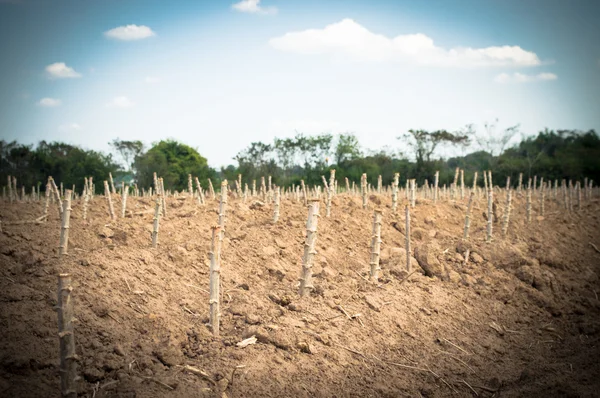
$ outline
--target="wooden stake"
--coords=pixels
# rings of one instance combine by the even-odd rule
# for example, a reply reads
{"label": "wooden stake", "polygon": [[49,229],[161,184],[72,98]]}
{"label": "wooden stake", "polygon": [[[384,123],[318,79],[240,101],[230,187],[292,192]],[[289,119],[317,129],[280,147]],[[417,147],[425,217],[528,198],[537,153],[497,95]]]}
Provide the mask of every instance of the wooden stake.
{"label": "wooden stake", "polygon": [[405,207],[405,238],[406,260],[406,268],[408,273],[410,274],[412,266],[411,265],[411,244],[410,237],[411,233],[410,228],[410,208],[407,204]]}
{"label": "wooden stake", "polygon": [[71,190],[66,190],[65,194],[65,200],[63,203],[63,208],[61,228],[59,248],[59,256],[61,256],[68,253],[68,241],[70,224],[71,202]]}
{"label": "wooden stake", "polygon": [[381,268],[379,264],[380,254],[380,247],[382,242],[381,237],[381,227],[382,213],[381,209],[375,209],[373,217],[373,224],[371,242],[370,276],[371,280],[376,282],[378,279],[378,275]]}
{"label": "wooden stake", "polygon": [[363,173],[361,177],[361,189],[362,201],[362,205],[363,209],[367,209],[367,174]]}
{"label": "wooden stake", "polygon": [[392,212],[395,214],[397,210],[398,194],[399,174],[400,173],[394,173],[394,179],[392,185]]}
{"label": "wooden stake", "polygon": [[531,209],[532,189],[528,187],[527,189],[526,196],[526,220],[528,224],[531,222],[532,215],[531,213]]}
{"label": "wooden stake", "polygon": [[438,198],[438,194],[439,176],[439,171],[436,171],[434,179],[434,185],[433,200],[434,204],[437,203]]}
{"label": "wooden stake", "polygon": [[128,199],[129,190],[129,186],[125,185],[123,185],[122,188],[123,188],[122,193],[122,207],[121,211],[122,215],[122,218],[125,218],[126,213],[127,197]]}
{"label": "wooden stake", "polygon": [[317,236],[317,229],[319,213],[319,207],[320,203],[316,198],[310,201],[306,227],[307,233],[306,241],[304,247],[304,251],[302,269],[302,275],[300,279],[300,296],[309,296],[314,287],[312,283],[312,272],[313,258],[316,253],[315,247]]}
{"label": "wooden stake", "polygon": [[223,180],[221,184],[220,199],[218,219],[218,224],[220,228],[219,239],[221,242],[224,237],[226,217],[227,203],[227,195],[228,185],[227,180]]}
{"label": "wooden stake", "polygon": [[212,233],[210,259],[209,279],[210,299],[209,297],[210,314],[209,323],[214,336],[219,336],[220,318],[220,268],[221,233],[219,226],[212,226]]}
{"label": "wooden stake", "polygon": [[275,187],[274,211],[273,222],[273,223],[277,223],[279,218],[280,212],[280,197],[281,193],[280,191],[280,187]]}
{"label": "wooden stake", "polygon": [[73,318],[73,309],[71,276],[68,274],[60,274],[58,277],[58,302],[57,306],[58,312],[58,322],[60,354],[60,365],[61,391],[62,397],[73,398],[77,397],[76,381],[77,363],[77,357],[75,349]]}
{"label": "wooden stake", "polygon": [[493,188],[491,176],[491,172],[489,172],[488,179],[488,196],[487,217],[486,242],[490,243],[492,239],[493,217]]}
{"label": "wooden stake", "polygon": [[[331,170],[330,173],[330,181],[327,187],[327,196],[326,201],[327,199],[326,208],[326,217],[330,217],[331,211],[331,206],[332,198],[334,193],[335,177],[335,170]],[[324,182],[326,183],[325,179]]]}
{"label": "wooden stake", "polygon": [[511,206],[511,191],[510,186],[507,190],[506,195],[506,203],[504,212],[503,219],[502,233],[505,238],[507,235],[508,228],[510,216]]}
{"label": "wooden stake", "polygon": [[112,201],[111,194],[108,184],[108,183],[105,179],[104,183],[105,193],[108,203],[109,207],[109,211],[111,219],[111,220],[115,220],[116,218]]}
{"label": "wooden stake", "polygon": [[153,225],[152,240],[152,247],[156,249],[158,242],[158,238],[159,226],[161,207],[161,200],[159,195],[156,200],[154,219]]}
{"label": "wooden stake", "polygon": [[466,240],[469,238],[470,220],[471,208],[472,210],[473,201],[475,194],[474,192],[471,192],[471,195],[470,195],[465,218],[465,222],[463,235],[463,239]]}
{"label": "wooden stake", "polygon": [[[112,175],[109,171],[109,178],[111,189],[112,194],[115,195],[116,195],[116,191]],[[61,185],[62,187],[62,182]]]}
{"label": "wooden stake", "polygon": [[45,197],[44,216],[44,221],[47,221],[48,216],[48,212],[51,190],[51,185],[49,182],[46,184]]}

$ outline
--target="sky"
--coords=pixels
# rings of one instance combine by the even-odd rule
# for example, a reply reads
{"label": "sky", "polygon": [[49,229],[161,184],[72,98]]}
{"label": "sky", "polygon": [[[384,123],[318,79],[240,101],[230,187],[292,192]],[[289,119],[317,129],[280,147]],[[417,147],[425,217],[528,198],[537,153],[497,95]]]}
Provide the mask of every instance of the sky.
{"label": "sky", "polygon": [[386,147],[402,151],[407,142],[396,139],[410,129],[457,130],[472,122],[482,135],[485,123],[497,121],[498,131],[518,123],[524,137],[546,129],[600,129],[600,1],[526,0],[455,1],[264,0],[222,1],[186,0],[0,0],[0,138],[29,144],[56,140],[107,152],[112,139],[140,140],[149,145],[162,139],[173,138],[197,149],[214,168],[235,163],[234,156],[254,141],[268,142],[300,133],[355,133],[364,147],[374,149]]}

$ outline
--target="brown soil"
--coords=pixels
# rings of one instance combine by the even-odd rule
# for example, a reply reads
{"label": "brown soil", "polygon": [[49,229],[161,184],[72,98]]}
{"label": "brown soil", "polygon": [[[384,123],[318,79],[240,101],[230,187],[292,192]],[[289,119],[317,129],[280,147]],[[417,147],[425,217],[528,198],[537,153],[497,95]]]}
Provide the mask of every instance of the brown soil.
{"label": "brown soil", "polygon": [[[130,215],[111,223],[104,198],[97,196],[91,204],[88,222],[81,220],[82,203],[73,203],[68,257],[58,259],[59,217],[56,205],[52,206],[47,224],[5,225],[11,221],[34,219],[42,214],[43,203],[1,203],[0,266],[0,397],[59,397],[58,346],[56,304],[57,274],[64,271],[73,275],[80,395],[100,397],[180,397],[196,396],[258,397],[288,397],[505,396],[597,396],[600,385],[600,281],[600,255],[589,243],[600,246],[598,200],[586,201],[579,212],[568,213],[549,199],[546,218],[535,217],[531,225],[525,225],[523,198],[515,200],[508,239],[500,238],[500,221],[494,224],[495,241],[485,244],[484,200],[475,203],[469,243],[461,242],[466,203],[419,201],[412,211],[412,244],[420,258],[438,276],[430,277],[418,272],[407,277],[403,252],[404,243],[404,214],[392,215],[390,197],[371,197],[371,201],[384,209],[382,271],[379,285],[367,281],[373,210],[362,210],[360,198],[338,195],[333,200],[332,217],[319,219],[313,296],[302,300],[297,288],[305,235],[306,207],[289,200],[282,200],[280,223],[272,224],[272,205],[252,206],[231,198],[222,255],[222,304],[221,337],[213,337],[208,328],[208,259],[210,228],[217,220],[215,200],[203,207],[182,198],[169,198],[167,217],[161,220],[158,250],[150,247],[153,202],[149,199],[129,197]],[[239,349],[235,343],[255,335],[258,343]],[[206,372],[208,379],[182,368],[186,364]],[[468,264],[464,264],[465,249],[471,249]]]}

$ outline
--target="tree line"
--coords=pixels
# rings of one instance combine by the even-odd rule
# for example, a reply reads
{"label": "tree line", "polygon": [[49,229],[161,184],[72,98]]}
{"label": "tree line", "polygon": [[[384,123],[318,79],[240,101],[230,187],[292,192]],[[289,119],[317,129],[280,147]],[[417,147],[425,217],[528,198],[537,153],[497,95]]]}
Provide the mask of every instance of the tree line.
{"label": "tree line", "polygon": [[[509,176],[513,182],[517,181],[519,173],[523,173],[525,180],[536,175],[551,179],[583,180],[584,176],[600,182],[600,138],[595,131],[557,130],[544,130],[513,145],[507,145],[518,132],[518,125],[497,132],[494,125],[486,125],[487,136],[475,135],[471,124],[456,132],[412,130],[399,137],[404,151],[386,148],[374,151],[363,148],[354,134],[327,134],[311,135],[297,134],[291,138],[276,138],[271,142],[253,142],[235,156],[236,165],[230,165],[217,171],[209,166],[207,160],[196,149],[175,140],[165,140],[154,143],[148,148],[140,141],[112,140],[110,153],[99,152],[60,142],[40,142],[35,146],[0,140],[0,181],[6,184],[7,176],[15,176],[19,184],[28,187],[41,185],[43,190],[48,175],[69,187],[75,185],[79,191],[83,188],[84,177],[93,176],[95,181],[104,181],[111,172],[117,183],[138,184],[139,188],[152,186],[154,172],[163,177],[167,189],[183,190],[187,188],[187,176],[192,173],[206,187],[210,177],[215,185],[222,179],[234,180],[241,173],[245,182],[259,181],[262,176],[272,176],[273,183],[283,186],[297,184],[302,180],[309,184],[320,184],[322,174],[327,176],[330,169],[336,169],[336,178],[359,182],[362,173],[367,173],[369,182],[375,184],[380,174],[384,184],[391,184],[395,172],[399,172],[401,185],[409,178],[416,178],[420,185],[427,179],[431,182],[436,171],[440,171],[440,185],[452,183],[456,167],[465,169],[465,183],[471,185],[474,171],[493,170],[495,183],[502,186]],[[443,148],[450,151],[465,150],[474,145],[478,148],[465,155],[442,158],[438,153]]]}

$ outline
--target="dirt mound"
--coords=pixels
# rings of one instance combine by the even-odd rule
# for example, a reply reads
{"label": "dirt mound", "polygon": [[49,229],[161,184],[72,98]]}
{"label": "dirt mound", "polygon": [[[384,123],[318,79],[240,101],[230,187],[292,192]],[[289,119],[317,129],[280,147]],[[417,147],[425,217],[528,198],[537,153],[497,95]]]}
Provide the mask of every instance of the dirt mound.
{"label": "dirt mound", "polygon": [[[313,296],[301,300],[297,291],[308,210],[295,200],[282,199],[279,223],[272,224],[272,204],[231,198],[222,253],[221,337],[213,337],[208,328],[208,272],[211,226],[217,223],[216,200],[201,206],[191,199],[169,198],[167,217],[161,219],[158,249],[151,249],[153,202],[147,198],[128,197],[128,217],[111,222],[104,199],[98,195],[90,204],[87,221],[82,220],[82,202],[73,202],[68,256],[58,259],[59,217],[57,206],[52,205],[48,222],[40,224],[10,224],[19,220],[33,220],[43,213],[43,203],[1,203],[0,216],[3,231],[0,235],[0,331],[0,396],[59,396],[58,346],[56,306],[57,273],[68,272],[73,276],[80,394],[91,397],[206,396],[250,397],[255,396],[469,396],[545,396],[549,395],[590,396],[597,394],[600,377],[600,300],[600,254],[589,243],[599,245],[598,201],[585,201],[580,211],[569,213],[548,199],[545,217],[525,224],[523,197],[514,199],[508,238],[501,238],[499,221],[494,224],[495,241],[486,244],[483,199],[475,202],[469,242],[461,241],[466,203],[420,201],[411,212],[413,274],[407,274],[403,211],[392,214],[390,197],[375,195],[368,210],[362,209],[360,198],[342,194],[333,198],[332,217],[326,218],[323,206],[319,220]],[[368,281],[373,206],[383,208],[381,275],[377,284]]]}

